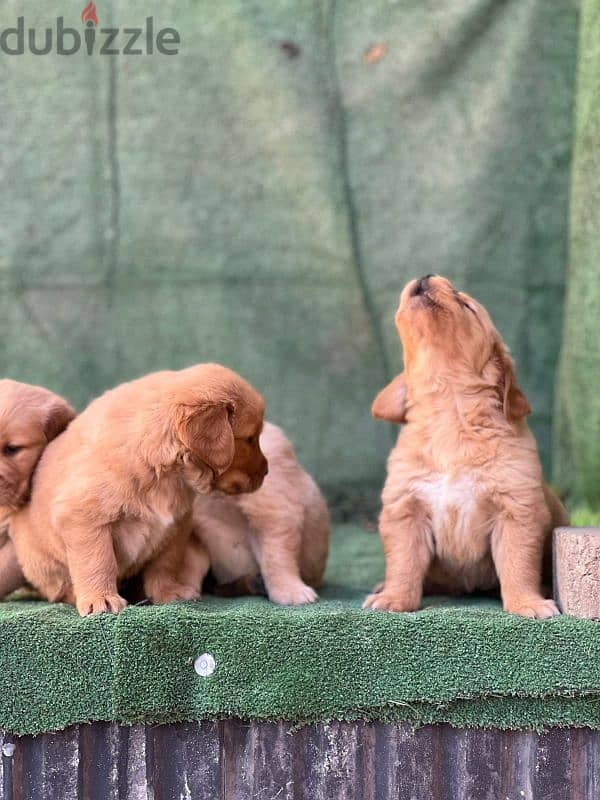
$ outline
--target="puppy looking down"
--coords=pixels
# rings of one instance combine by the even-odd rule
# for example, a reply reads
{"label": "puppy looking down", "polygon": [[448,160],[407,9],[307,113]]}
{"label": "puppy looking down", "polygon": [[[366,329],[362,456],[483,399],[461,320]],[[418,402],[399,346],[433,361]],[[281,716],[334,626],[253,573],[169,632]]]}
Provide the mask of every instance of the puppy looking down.
{"label": "puppy looking down", "polygon": [[[9,529],[24,576],[47,600],[73,602],[81,615],[123,609],[125,602],[118,592],[118,582],[142,570],[145,594],[156,603],[197,597],[199,585],[189,585],[185,580],[190,564],[181,564],[191,530],[191,512],[194,495],[216,489],[231,494],[258,489],[268,469],[259,445],[264,411],[264,399],[236,373],[216,364],[202,364],[177,372],[159,372],[119,386],[92,402],[45,451],[38,466],[30,503],[12,516]],[[208,570],[208,557],[198,549],[188,557],[199,559]]]}
{"label": "puppy looking down", "polygon": [[[247,583],[248,578],[262,577],[269,599],[274,603],[292,605],[315,602],[324,574],[328,550],[330,530],[329,514],[325,500],[313,479],[298,463],[292,445],[279,427],[266,422],[259,441],[269,463],[269,473],[260,489],[251,494],[228,497],[216,493],[196,497],[194,505],[193,521],[195,535],[209,553],[212,571],[218,583],[229,585],[232,595],[234,585]],[[247,587],[242,593],[250,593]]]}
{"label": "puppy looking down", "polygon": [[7,379],[0,379],[0,525],[4,526],[0,532],[0,598],[21,587],[26,582],[17,561],[14,547],[7,534],[6,525],[11,514],[26,503],[29,497],[32,477],[38,461],[46,446],[64,430],[75,416],[74,410],[64,399],[44,388]]}
{"label": "puppy looking down", "polygon": [[365,607],[393,611],[414,611],[420,607],[424,583],[427,592],[467,592],[500,588],[505,611],[542,619],[559,613],[554,603],[541,595],[541,579],[543,547],[553,528],[569,522],[561,502],[544,483],[536,443],[524,420],[531,407],[516,381],[513,360],[484,307],[467,294],[457,291],[446,278],[430,275],[409,283],[403,290],[395,320],[404,351],[405,370],[375,398],[372,411],[375,417],[405,424],[388,459],[388,476],[383,490],[380,529],[386,561],[385,583],[365,600]]}
{"label": "puppy looking down", "polygon": [[13,511],[22,506],[28,499],[31,479],[36,465],[47,444],[62,432],[75,416],[74,410],[64,399],[44,388],[7,379],[0,379],[0,519],[4,518]]}

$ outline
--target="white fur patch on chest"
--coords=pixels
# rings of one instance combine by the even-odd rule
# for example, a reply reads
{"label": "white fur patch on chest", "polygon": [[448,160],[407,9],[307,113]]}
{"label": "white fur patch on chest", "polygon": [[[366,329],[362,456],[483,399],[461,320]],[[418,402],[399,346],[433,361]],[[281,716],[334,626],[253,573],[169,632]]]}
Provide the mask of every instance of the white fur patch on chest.
{"label": "white fur patch on chest", "polygon": [[148,508],[143,517],[129,519],[121,521],[117,525],[113,539],[118,561],[121,567],[123,574],[127,573],[132,565],[144,563],[148,561],[162,544],[167,536],[172,532],[177,523],[175,516],[163,510],[157,511]]}
{"label": "white fur patch on chest", "polygon": [[157,513],[156,517],[160,525],[165,528],[170,528],[175,522],[175,518],[173,514],[163,513]]}
{"label": "white fur patch on chest", "polygon": [[426,504],[430,513],[434,534],[445,529],[450,526],[455,529],[460,530],[469,525],[476,513],[483,488],[473,475],[466,473],[451,477],[441,473],[433,473],[427,477],[412,482],[412,488],[420,499]]}

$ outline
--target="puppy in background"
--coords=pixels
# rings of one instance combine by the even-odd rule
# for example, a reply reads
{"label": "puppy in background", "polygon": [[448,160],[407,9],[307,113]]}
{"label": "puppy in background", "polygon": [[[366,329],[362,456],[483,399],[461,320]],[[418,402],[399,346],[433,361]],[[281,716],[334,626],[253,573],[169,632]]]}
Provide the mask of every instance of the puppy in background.
{"label": "puppy in background", "polygon": [[541,593],[542,554],[554,526],[569,524],[564,507],[543,480],[536,443],[524,420],[530,412],[529,402],[517,384],[512,358],[484,307],[467,294],[457,291],[446,278],[430,275],[408,284],[402,292],[395,322],[403,345],[405,370],[373,401],[373,416],[405,424],[388,459],[388,474],[383,493],[380,526],[386,561],[385,583],[365,600],[365,607],[393,611],[415,611],[420,605],[423,591],[459,593],[500,588],[505,612],[542,619],[559,613],[554,603]]}
{"label": "puppy in background", "polygon": [[21,587],[26,582],[17,561],[13,543],[8,539],[7,526],[9,516],[28,502],[33,473],[46,446],[64,430],[75,416],[75,412],[65,400],[44,388],[1,378],[0,383],[0,596],[4,596]]}
{"label": "puppy in background", "polygon": [[155,603],[197,598],[201,582],[196,579],[208,570],[208,558],[199,544],[188,549],[194,495],[218,490],[230,494],[258,489],[268,469],[258,443],[265,409],[262,397],[236,373],[216,364],[203,364],[176,372],[159,372],[119,386],[92,402],[46,450],[40,460],[29,504],[12,515],[9,530],[25,577],[47,600],[73,602],[82,616],[99,612],[117,612],[126,605],[117,588],[129,576],[143,571],[144,592]]}
{"label": "puppy in background", "polygon": [[330,528],[329,513],[324,499],[315,482],[299,465],[291,444],[281,429],[266,422],[259,441],[269,464],[269,472],[261,488],[254,493],[228,497],[216,493],[196,497],[194,505],[193,521],[195,534],[209,554],[212,572],[217,582],[215,593],[223,595],[256,594],[257,577],[261,576],[269,599],[276,604],[291,605],[315,602],[324,574],[328,551]]}

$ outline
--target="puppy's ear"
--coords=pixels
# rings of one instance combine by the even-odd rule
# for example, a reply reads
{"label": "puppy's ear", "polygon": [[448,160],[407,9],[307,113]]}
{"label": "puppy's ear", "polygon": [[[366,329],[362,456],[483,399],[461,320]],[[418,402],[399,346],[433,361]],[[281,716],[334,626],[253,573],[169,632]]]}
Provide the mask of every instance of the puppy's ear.
{"label": "puppy's ear", "polygon": [[177,434],[184,447],[191,452],[192,456],[207,464],[216,474],[222,474],[232,463],[235,452],[235,444],[231,420],[235,410],[234,402],[209,403],[199,406],[181,406],[177,427]]}
{"label": "puppy's ear", "polygon": [[372,404],[371,412],[373,417],[396,423],[402,423],[406,422],[407,387],[405,378],[403,372],[397,376],[383,389],[378,394]]}
{"label": "puppy's ear", "polygon": [[531,407],[525,395],[518,385],[516,379],[513,360],[504,344],[501,341],[496,344],[495,353],[500,369],[499,390],[501,395],[503,406],[503,411],[506,419],[512,422],[523,418],[531,413]]}
{"label": "puppy's ear", "polygon": [[48,442],[56,438],[59,434],[63,432],[76,415],[72,407],[64,400],[58,396],[51,394],[43,409],[44,417],[43,425],[44,433]]}

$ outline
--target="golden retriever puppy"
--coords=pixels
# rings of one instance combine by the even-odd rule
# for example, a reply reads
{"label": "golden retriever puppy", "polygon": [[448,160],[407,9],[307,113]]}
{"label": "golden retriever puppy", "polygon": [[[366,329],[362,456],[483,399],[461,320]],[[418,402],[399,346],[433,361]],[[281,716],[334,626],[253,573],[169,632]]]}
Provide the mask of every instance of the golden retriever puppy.
{"label": "golden retriever puppy", "polygon": [[31,479],[38,461],[47,444],[62,432],[75,416],[74,410],[64,399],[44,388],[7,379],[0,379],[0,519],[25,504],[29,496]]}
{"label": "golden retriever puppy", "polygon": [[299,465],[291,444],[281,429],[266,422],[259,441],[269,464],[269,473],[260,489],[254,493],[229,497],[216,493],[195,498],[193,518],[195,533],[209,553],[212,572],[218,584],[244,585],[249,576],[262,576],[269,599],[278,604],[291,605],[315,602],[324,575],[329,543],[330,525],[327,505],[316,483]]}
{"label": "golden retriever puppy", "polygon": [[39,459],[47,444],[62,432],[75,416],[74,410],[64,399],[44,388],[3,378],[0,382],[0,522],[3,526],[0,532],[0,598],[23,586],[25,580],[17,561],[13,545],[8,536],[6,525],[11,514],[26,503],[29,497],[32,476]]}
{"label": "golden retriever puppy", "polygon": [[541,595],[541,572],[544,543],[554,526],[568,524],[565,508],[544,483],[536,443],[524,420],[531,408],[516,381],[513,360],[484,307],[467,294],[457,291],[447,279],[435,275],[410,282],[402,292],[395,322],[403,345],[405,370],[374,400],[373,415],[396,422],[406,421],[388,461],[388,474],[383,493],[380,529],[386,561],[384,586],[366,599],[364,607],[393,611],[414,611],[419,607],[423,590],[455,593],[500,588],[505,611],[539,619],[559,613],[554,603]]}
{"label": "golden retriever puppy", "polygon": [[[268,468],[259,446],[264,410],[264,399],[236,373],[216,364],[202,364],[177,372],[159,372],[122,385],[95,399],[45,451],[40,461],[29,505],[12,516],[10,532],[25,578],[49,600],[73,602],[81,615],[123,609],[125,602],[118,592],[119,582],[143,569],[144,591],[156,603],[197,597],[199,584],[186,584],[187,574],[197,575],[199,560],[207,571],[208,559],[198,546],[189,553],[192,503],[196,493],[217,490],[230,494],[258,489]],[[188,560],[182,569],[181,559],[184,551]]]}

